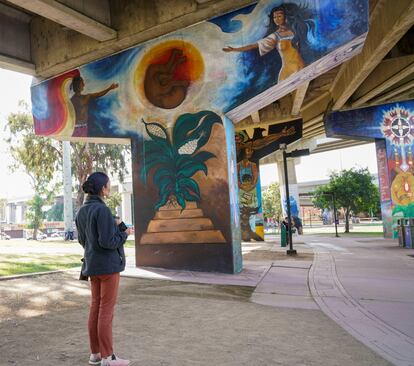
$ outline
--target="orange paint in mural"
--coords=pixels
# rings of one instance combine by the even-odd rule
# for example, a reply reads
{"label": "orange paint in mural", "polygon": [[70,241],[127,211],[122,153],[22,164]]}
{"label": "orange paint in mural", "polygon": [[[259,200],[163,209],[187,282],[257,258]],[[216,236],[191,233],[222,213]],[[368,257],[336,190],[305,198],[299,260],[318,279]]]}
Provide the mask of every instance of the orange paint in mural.
{"label": "orange paint in mural", "polygon": [[139,92],[152,104],[161,108],[168,109],[174,108],[181,104],[185,99],[188,89],[193,83],[201,78],[204,72],[204,63],[200,53],[191,43],[180,41],[168,41],[157,45],[149,50],[143,57],[136,70],[135,75],[135,85]]}

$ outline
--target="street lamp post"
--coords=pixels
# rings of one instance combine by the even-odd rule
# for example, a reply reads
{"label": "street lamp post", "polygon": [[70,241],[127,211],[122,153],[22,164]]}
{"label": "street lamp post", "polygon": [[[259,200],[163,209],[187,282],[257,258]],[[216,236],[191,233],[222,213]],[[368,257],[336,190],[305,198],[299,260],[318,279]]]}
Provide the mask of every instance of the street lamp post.
{"label": "street lamp post", "polygon": [[292,157],[298,157],[303,156],[311,154],[310,153],[309,149],[295,150],[289,153],[286,153],[286,148],[287,148],[286,144],[280,144],[280,148],[283,152],[283,163],[284,169],[285,187],[286,201],[286,205],[288,220],[288,228],[289,248],[286,253],[289,255],[295,255],[298,253],[293,248],[292,234],[291,215],[290,197],[289,188],[288,175],[287,162],[287,158]]}

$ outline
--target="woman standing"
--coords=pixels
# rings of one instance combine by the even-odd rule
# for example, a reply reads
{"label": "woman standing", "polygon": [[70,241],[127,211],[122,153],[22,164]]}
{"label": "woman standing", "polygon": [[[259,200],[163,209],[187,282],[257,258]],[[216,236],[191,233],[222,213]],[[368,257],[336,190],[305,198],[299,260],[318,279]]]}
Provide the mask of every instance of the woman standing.
{"label": "woman standing", "polygon": [[130,360],[124,360],[117,357],[113,353],[112,330],[112,324],[114,309],[116,303],[120,277],[120,272],[125,269],[124,244],[131,230],[121,231],[110,210],[102,200],[110,194],[110,178],[104,173],[96,172],[89,176],[82,186],[83,191],[88,194],[84,204],[80,209],[76,218],[76,225],[78,233],[78,240],[85,250],[82,268],[82,275],[91,278],[91,300],[88,326],[91,355],[88,364],[106,366],[126,366],[130,364]]}
{"label": "woman standing", "polygon": [[314,24],[310,17],[310,13],[307,8],[298,5],[293,3],[285,3],[271,10],[269,16],[269,24],[266,37],[252,44],[240,47],[234,47],[228,46],[222,49],[226,52],[243,52],[257,48],[261,57],[277,47],[282,62],[282,66],[279,73],[278,81],[284,80],[294,73],[304,68],[305,64],[302,53],[304,48],[308,45],[308,33],[313,31]]}

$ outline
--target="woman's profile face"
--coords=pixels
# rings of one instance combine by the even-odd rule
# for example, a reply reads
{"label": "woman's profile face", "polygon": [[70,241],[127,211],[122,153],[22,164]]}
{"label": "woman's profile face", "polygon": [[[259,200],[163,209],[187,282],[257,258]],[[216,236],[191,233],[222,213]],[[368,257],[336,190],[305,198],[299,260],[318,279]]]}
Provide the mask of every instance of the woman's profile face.
{"label": "woman's profile face", "polygon": [[285,22],[285,15],[283,11],[279,10],[278,10],[273,13],[273,20],[275,24],[279,26],[279,25],[283,25]]}
{"label": "woman's profile face", "polygon": [[109,179],[107,183],[102,189],[102,194],[104,197],[108,197],[110,194],[111,184]]}

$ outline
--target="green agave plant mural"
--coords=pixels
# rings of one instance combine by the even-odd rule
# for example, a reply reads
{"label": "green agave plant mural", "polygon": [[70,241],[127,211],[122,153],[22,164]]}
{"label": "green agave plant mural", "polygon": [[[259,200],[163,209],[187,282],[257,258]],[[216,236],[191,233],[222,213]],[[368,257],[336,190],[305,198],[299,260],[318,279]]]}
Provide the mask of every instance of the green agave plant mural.
{"label": "green agave plant mural", "polygon": [[216,113],[209,111],[202,111],[194,114],[189,113],[181,115],[177,120],[174,126],[171,139],[164,127],[158,123],[148,123],[143,120],[147,134],[151,138],[144,141],[144,160],[141,178],[145,184],[151,170],[154,168],[153,181],[159,190],[159,199],[155,205],[155,211],[167,204],[178,206],[185,210],[186,201],[200,202],[200,189],[198,184],[192,177],[196,172],[203,171],[208,176],[208,169],[205,162],[216,156],[208,151],[199,151],[209,140],[213,125],[217,123],[222,124],[222,120]]}

